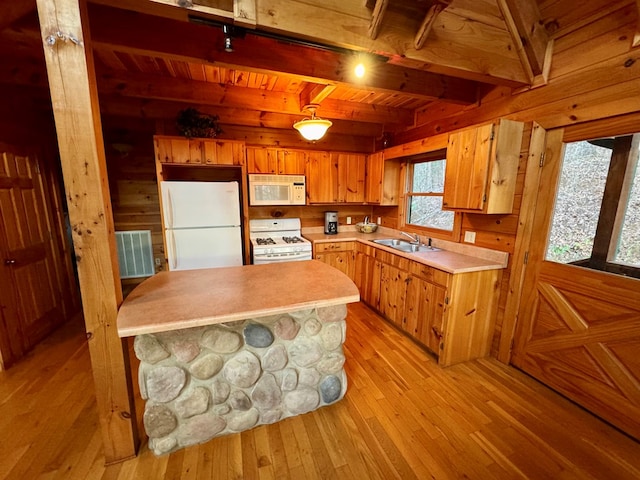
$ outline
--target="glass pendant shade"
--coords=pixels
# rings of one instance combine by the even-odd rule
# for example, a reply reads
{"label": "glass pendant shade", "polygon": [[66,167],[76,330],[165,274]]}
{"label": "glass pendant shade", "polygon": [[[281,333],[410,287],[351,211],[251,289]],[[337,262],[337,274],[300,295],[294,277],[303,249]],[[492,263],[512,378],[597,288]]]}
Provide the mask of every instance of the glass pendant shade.
{"label": "glass pendant shade", "polygon": [[306,118],[293,124],[293,126],[306,140],[315,141],[321,139],[332,124],[332,122],[328,120],[317,118],[315,116],[315,106],[308,106],[304,108],[312,112],[312,118]]}

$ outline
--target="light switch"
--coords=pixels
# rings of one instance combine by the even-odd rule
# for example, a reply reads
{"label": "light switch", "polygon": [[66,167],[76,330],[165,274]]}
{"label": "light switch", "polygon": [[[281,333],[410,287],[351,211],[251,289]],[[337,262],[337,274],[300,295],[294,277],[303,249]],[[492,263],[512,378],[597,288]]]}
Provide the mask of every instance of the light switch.
{"label": "light switch", "polygon": [[471,231],[467,231],[465,232],[464,241],[467,243],[475,243],[476,237],[476,232]]}
{"label": "light switch", "polygon": [[347,216],[346,218],[346,222],[349,226],[352,222],[352,218],[349,216]]}

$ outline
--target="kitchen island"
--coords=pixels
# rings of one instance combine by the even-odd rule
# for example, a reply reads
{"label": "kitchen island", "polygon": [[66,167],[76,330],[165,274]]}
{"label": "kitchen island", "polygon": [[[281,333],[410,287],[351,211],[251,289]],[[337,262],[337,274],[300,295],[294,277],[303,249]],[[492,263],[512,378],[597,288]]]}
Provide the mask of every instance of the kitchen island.
{"label": "kitchen island", "polygon": [[298,262],[159,273],[143,282],[127,297],[118,314],[118,332],[121,337],[135,336],[134,351],[141,362],[138,376],[141,395],[146,401],[143,423],[149,439],[149,447],[157,456],[222,435],[241,431],[303,413],[340,400],[347,390],[342,347],[346,330],[346,304],[360,300],[358,290],[349,278],[335,269],[316,260]]}

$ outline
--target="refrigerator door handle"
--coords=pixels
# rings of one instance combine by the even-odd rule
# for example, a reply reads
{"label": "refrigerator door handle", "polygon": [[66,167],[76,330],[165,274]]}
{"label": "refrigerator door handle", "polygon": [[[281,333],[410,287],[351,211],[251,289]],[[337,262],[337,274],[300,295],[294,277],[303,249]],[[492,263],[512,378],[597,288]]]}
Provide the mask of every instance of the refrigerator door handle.
{"label": "refrigerator door handle", "polygon": [[175,235],[173,230],[171,230],[170,233],[170,244],[169,249],[170,247],[171,270],[175,270],[177,267],[178,259],[177,259]]}
{"label": "refrigerator door handle", "polygon": [[167,188],[167,204],[168,208],[167,217],[167,228],[173,228],[174,207],[170,188]]}

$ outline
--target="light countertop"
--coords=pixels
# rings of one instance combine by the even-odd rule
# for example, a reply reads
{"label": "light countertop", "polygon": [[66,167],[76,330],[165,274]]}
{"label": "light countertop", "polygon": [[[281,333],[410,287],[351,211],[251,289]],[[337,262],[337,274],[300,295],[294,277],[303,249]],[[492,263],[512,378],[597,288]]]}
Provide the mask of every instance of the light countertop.
{"label": "light countertop", "polygon": [[424,264],[452,274],[463,273],[486,270],[502,269],[506,268],[508,261],[508,254],[468,245],[434,239],[433,245],[441,249],[437,251],[430,251],[426,249],[418,252],[410,253],[405,252],[373,242],[374,239],[391,238],[400,238],[410,241],[410,239],[391,229],[379,228],[376,232],[367,234],[358,232],[353,227],[339,232],[333,235],[326,235],[322,231],[318,232],[311,229],[302,232],[304,237],[314,243],[321,243],[347,241],[358,241],[380,249]]}
{"label": "light countertop", "polygon": [[147,279],[134,289],[124,301],[118,313],[117,323],[119,336],[123,337],[216,324],[245,319],[355,302],[359,301],[359,292],[354,283],[343,273],[317,260],[301,261],[183,271],[161,272]]}

